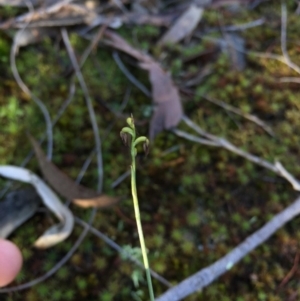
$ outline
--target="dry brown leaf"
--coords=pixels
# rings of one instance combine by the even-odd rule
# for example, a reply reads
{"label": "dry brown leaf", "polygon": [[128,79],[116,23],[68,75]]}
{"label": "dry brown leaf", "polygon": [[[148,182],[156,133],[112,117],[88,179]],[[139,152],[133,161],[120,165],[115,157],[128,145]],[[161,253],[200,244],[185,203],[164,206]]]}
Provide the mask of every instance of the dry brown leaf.
{"label": "dry brown leaf", "polygon": [[245,41],[242,37],[235,33],[227,33],[223,36],[225,36],[226,49],[229,53],[230,58],[232,67],[236,70],[240,71],[244,70],[246,66],[245,49]]}
{"label": "dry brown leaf", "polygon": [[14,37],[14,46],[16,50],[16,53],[18,53],[19,48],[22,47],[40,42],[41,41],[46,37],[53,37],[57,36],[58,32],[59,31],[55,28],[26,28],[18,30]]}
{"label": "dry brown leaf", "polygon": [[55,3],[48,7],[41,7],[41,8],[9,20],[1,24],[0,27],[5,29],[7,28],[11,28],[38,27],[48,27],[69,26],[81,24],[85,24],[89,25],[97,18],[97,14],[93,11],[88,9],[84,6],[75,4],[58,2],[59,3]]}
{"label": "dry brown leaf", "polygon": [[159,133],[165,129],[169,130],[170,129],[177,126],[180,121],[183,114],[179,93],[177,88],[174,84],[169,74],[164,71],[159,65],[158,63],[152,62],[150,63],[145,63],[141,64],[141,67],[149,71],[149,77],[152,87],[152,95],[153,101],[156,106],[151,120],[150,127],[150,131],[149,135],[151,140]]}
{"label": "dry brown leaf", "polygon": [[87,199],[73,199],[72,202],[76,205],[83,208],[89,208],[93,207],[100,208],[112,206],[119,202],[120,200],[120,198],[107,196],[108,195],[101,195],[98,197]]}
{"label": "dry brown leaf", "polygon": [[162,45],[168,43],[176,43],[192,33],[201,19],[204,10],[201,8],[194,5],[191,5],[181,16],[173,25],[163,36],[157,44]]}
{"label": "dry brown leaf", "polygon": [[41,202],[40,198],[36,191],[31,189],[12,191],[5,197],[4,201],[0,201],[0,238],[6,238],[16,229],[31,217],[35,214]]}
{"label": "dry brown leaf", "polygon": [[152,87],[152,95],[153,103],[156,105],[154,113],[151,119],[149,134],[151,140],[159,133],[165,129],[169,130],[170,129],[177,126],[180,121],[183,114],[183,111],[178,90],[174,84],[170,75],[162,69],[160,65],[149,56],[135,49],[122,38],[115,33],[108,30],[106,30],[105,36],[110,39],[109,45],[126,53],[134,57],[140,61],[140,66],[149,72],[149,77]]}
{"label": "dry brown leaf", "polygon": [[29,2],[31,4],[29,5],[37,6],[38,4],[42,4],[43,1],[41,0],[0,0],[0,6],[5,6],[10,7],[8,6],[17,7],[28,7]]}
{"label": "dry brown leaf", "polygon": [[144,63],[140,64],[141,67],[149,71],[149,78],[152,85],[152,95],[154,103],[158,104],[163,102],[170,101],[170,99],[174,99],[179,97],[178,92],[175,86],[174,85],[170,75],[163,70],[162,69],[158,63],[152,62],[150,63]]}
{"label": "dry brown leaf", "polygon": [[142,62],[154,62],[154,60],[149,56],[141,51],[136,49],[129,44],[121,37],[117,34],[115,33],[110,30],[106,29],[105,33],[105,37],[109,38],[109,42],[108,40],[107,43],[108,45],[126,53],[132,56],[138,60]]}
{"label": "dry brown leaf", "polygon": [[171,23],[173,18],[173,14],[158,15],[154,15],[135,13],[129,13],[121,16],[122,23],[132,24],[139,25],[143,25],[164,26],[168,27]]}
{"label": "dry brown leaf", "polygon": [[[91,207],[106,207],[111,206],[118,202],[120,198],[112,197],[108,196],[104,194],[99,195],[96,191],[93,190],[76,183],[51,162],[47,160],[47,158],[40,147],[36,140],[29,134],[28,135],[31,142],[43,175],[51,186],[61,195],[66,198],[71,200],[77,205],[84,208]],[[86,201],[89,205],[87,206],[82,203]]]}

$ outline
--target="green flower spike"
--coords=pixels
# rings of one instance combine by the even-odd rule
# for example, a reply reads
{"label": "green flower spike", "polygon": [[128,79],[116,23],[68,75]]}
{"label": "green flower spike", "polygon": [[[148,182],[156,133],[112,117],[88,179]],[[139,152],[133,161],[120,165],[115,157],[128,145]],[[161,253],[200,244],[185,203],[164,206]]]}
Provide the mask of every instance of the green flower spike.
{"label": "green flower spike", "polygon": [[125,145],[129,145],[129,140],[131,140],[130,145],[131,155],[132,159],[131,172],[131,186],[135,215],[140,243],[141,247],[144,265],[146,273],[149,292],[150,298],[151,301],[154,301],[154,296],[151,277],[146,248],[142,229],[138,199],[136,185],[136,165],[135,158],[137,153],[137,149],[136,147],[139,143],[143,143],[143,148],[146,154],[148,154],[149,148],[149,140],[143,136],[136,138],[136,133],[135,129],[134,120],[132,116],[126,119],[126,121],[129,127],[125,127],[121,130],[120,135],[122,140]]}

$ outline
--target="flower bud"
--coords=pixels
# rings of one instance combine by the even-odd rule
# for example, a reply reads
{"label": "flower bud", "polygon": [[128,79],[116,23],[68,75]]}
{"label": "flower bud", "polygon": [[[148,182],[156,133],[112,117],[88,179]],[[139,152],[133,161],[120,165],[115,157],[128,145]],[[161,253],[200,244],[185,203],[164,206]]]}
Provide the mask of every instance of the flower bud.
{"label": "flower bud", "polygon": [[134,129],[134,121],[133,117],[128,117],[126,120],[127,124],[133,129]]}

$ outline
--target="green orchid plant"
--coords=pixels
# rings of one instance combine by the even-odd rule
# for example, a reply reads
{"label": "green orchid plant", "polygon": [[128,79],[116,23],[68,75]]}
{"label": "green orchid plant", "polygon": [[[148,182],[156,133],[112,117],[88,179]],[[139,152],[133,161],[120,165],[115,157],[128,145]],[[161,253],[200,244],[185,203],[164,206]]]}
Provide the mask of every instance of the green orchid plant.
{"label": "green orchid plant", "polygon": [[143,148],[146,154],[148,154],[149,148],[149,140],[144,136],[136,138],[136,133],[133,116],[126,119],[128,126],[129,127],[125,127],[121,130],[120,135],[123,142],[127,147],[130,143],[131,158],[132,160],[131,171],[131,185],[133,201],[135,214],[135,220],[136,218],[138,232],[142,253],[144,266],[146,273],[147,280],[150,298],[151,301],[154,301],[154,296],[151,277],[150,270],[144,238],[141,221],[138,200],[136,185],[136,165],[135,158],[137,154],[137,148],[136,148],[139,143],[143,143]]}

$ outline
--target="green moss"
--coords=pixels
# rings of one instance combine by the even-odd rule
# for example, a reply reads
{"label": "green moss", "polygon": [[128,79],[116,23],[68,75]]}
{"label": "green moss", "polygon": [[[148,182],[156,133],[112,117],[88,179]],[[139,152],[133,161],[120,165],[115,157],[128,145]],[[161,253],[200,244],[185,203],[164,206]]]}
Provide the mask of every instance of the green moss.
{"label": "green moss", "polygon": [[[154,142],[148,158],[139,158],[138,182],[147,241],[154,255],[150,258],[154,268],[170,281],[177,283],[223,256],[286,206],[295,198],[295,194],[285,180],[226,150],[188,142],[170,133],[161,133]],[[176,45],[161,48],[154,45],[160,34],[160,28],[151,26],[123,27],[118,31],[136,47],[154,54],[167,71],[171,71],[181,92],[185,113],[205,130],[227,139],[239,147],[272,162],[279,159],[290,172],[299,178],[300,172],[298,151],[300,118],[299,92],[296,84],[279,83],[278,78],[285,76],[298,76],[282,63],[273,60],[246,55],[247,68],[242,72],[232,71],[227,54],[215,54],[216,58],[197,56],[202,52],[213,48],[212,41],[201,41],[193,37]],[[102,139],[104,168],[104,191],[124,197],[119,206],[121,213],[114,209],[99,210],[93,225],[121,245],[136,244],[136,233],[133,219],[128,178],[113,191],[109,186],[130,167],[129,156],[119,141],[119,131],[124,122],[123,116],[115,117],[108,108],[118,110],[127,89],[131,85],[131,92],[124,116],[133,113],[138,123],[139,132],[146,135],[152,107],[151,102],[131,84],[114,63],[110,50],[99,47],[89,58],[82,69],[95,109]],[[71,260],[50,279],[21,294],[14,294],[14,300],[91,300],[145,300],[146,287],[142,281],[136,289],[132,277],[136,268],[132,263],[126,262],[113,250],[94,236],[89,234]],[[298,290],[297,281],[290,281],[276,296],[274,290],[290,269],[300,235],[298,221],[294,220],[281,231],[241,261],[236,267],[202,292],[189,296],[187,300],[216,300],[225,301],[280,300],[289,298]],[[43,116],[32,100],[22,92],[13,79],[9,65],[10,40],[1,33],[0,50],[0,61],[2,65],[0,92],[0,119],[0,164],[20,164],[30,149],[25,133],[28,128],[37,138],[42,137],[45,127]],[[17,58],[17,65],[23,79],[48,108],[52,119],[68,95],[69,77],[61,76],[69,70],[70,62],[66,51],[55,51],[51,40],[47,39],[37,46],[22,48]],[[76,81],[77,88],[72,102],[54,128],[54,151],[53,162],[74,179],[95,145],[89,116],[82,91]],[[279,38],[280,4],[277,0],[270,3],[262,3],[254,10],[241,9],[238,13],[225,9],[206,9],[199,25],[201,29],[219,28],[221,19],[225,25],[240,24],[268,15],[266,24],[242,32],[249,50],[281,53]],[[49,227],[50,220],[43,215],[37,215],[14,233],[11,239],[21,247],[25,261],[24,268],[15,282],[19,284],[36,277],[36,270],[47,272],[70,250],[83,228],[76,227],[67,241],[49,250],[37,250],[30,247],[37,237],[36,228],[41,232]],[[271,137],[257,125],[204,100],[201,94],[208,94],[248,113],[256,115],[272,127],[276,137]],[[293,61],[299,65],[297,41],[299,18],[293,13],[296,8],[294,1],[288,1],[288,51]],[[208,62],[214,71],[196,87],[185,88],[185,81],[197,75]],[[132,73],[150,89],[147,72],[132,65],[133,60],[120,53],[122,59]],[[95,188],[97,180],[96,162],[94,158],[82,182],[89,187]],[[88,42],[71,33],[71,42],[79,58]],[[72,212],[85,220],[89,219],[90,211],[72,206]],[[162,293],[166,288],[155,280],[155,291]],[[33,171],[40,173],[35,159],[28,165]],[[182,123],[179,128],[193,132]],[[201,252],[195,247],[199,244],[204,245]],[[176,151],[165,154],[173,146]],[[218,32],[210,36],[221,38]],[[1,188],[7,182],[1,180]]]}
{"label": "green moss", "polygon": [[194,211],[190,212],[187,216],[187,224],[191,226],[199,226],[200,222],[201,224],[201,219],[199,213],[197,212]]}
{"label": "green moss", "polygon": [[108,291],[104,291],[104,292],[99,295],[101,296],[99,296],[101,301],[109,301],[113,300],[113,296],[114,298],[113,294]]}

